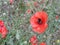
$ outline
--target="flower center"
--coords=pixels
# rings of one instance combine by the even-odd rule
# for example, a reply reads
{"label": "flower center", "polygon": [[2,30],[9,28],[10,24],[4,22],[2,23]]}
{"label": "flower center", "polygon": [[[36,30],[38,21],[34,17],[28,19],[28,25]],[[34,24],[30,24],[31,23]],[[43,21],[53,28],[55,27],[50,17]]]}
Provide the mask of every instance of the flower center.
{"label": "flower center", "polygon": [[1,28],[4,26],[0,25],[0,29]]}
{"label": "flower center", "polygon": [[37,21],[39,23],[37,24],[42,24],[42,21],[39,17]]}

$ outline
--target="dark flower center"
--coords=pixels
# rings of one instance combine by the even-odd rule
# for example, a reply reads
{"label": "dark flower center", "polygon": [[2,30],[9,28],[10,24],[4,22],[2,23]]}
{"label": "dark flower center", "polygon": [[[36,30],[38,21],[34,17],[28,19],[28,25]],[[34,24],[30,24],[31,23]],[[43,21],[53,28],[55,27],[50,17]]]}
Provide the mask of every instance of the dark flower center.
{"label": "dark flower center", "polygon": [[42,24],[42,21],[39,17],[37,21],[39,23],[37,24]]}
{"label": "dark flower center", "polygon": [[0,25],[0,29],[1,28],[4,26]]}

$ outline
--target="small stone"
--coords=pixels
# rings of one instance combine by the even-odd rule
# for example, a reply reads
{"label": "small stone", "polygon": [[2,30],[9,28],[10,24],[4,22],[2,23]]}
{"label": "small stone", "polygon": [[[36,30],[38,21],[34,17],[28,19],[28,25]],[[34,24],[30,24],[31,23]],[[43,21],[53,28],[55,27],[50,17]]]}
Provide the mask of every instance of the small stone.
{"label": "small stone", "polygon": [[55,45],[55,42],[52,44]]}
{"label": "small stone", "polygon": [[52,36],[52,34],[48,35],[51,36]]}
{"label": "small stone", "polygon": [[60,43],[60,40],[55,41],[58,43]]}
{"label": "small stone", "polygon": [[44,35],[43,38],[46,38],[46,35]]}
{"label": "small stone", "polygon": [[15,9],[18,10],[19,10],[19,8]]}
{"label": "small stone", "polygon": [[16,38],[18,41],[20,38],[19,31],[17,29]]}
{"label": "small stone", "polygon": [[5,13],[3,13],[3,16],[7,14]]}
{"label": "small stone", "polygon": [[5,2],[4,0],[4,4],[7,4],[6,0]]}
{"label": "small stone", "polygon": [[24,41],[24,44],[27,44],[27,41]]}
{"label": "small stone", "polygon": [[12,8],[14,8],[14,5],[11,5]]}
{"label": "small stone", "polygon": [[1,15],[0,15],[1,18],[3,16]]}

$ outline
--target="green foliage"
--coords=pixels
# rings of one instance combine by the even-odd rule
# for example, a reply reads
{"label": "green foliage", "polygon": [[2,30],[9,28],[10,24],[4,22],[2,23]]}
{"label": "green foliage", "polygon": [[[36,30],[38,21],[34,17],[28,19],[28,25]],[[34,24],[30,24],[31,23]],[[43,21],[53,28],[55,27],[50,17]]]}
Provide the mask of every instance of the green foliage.
{"label": "green foliage", "polygon": [[[60,24],[59,18],[58,20],[56,20],[56,15],[59,13],[56,13],[56,11],[55,10],[56,8],[55,8],[55,5],[54,5],[55,3],[54,4],[51,4],[51,2],[49,2],[49,0],[47,0],[44,3],[40,4],[38,3],[39,6],[37,8],[35,6],[33,6],[33,2],[36,1],[36,0],[33,0],[31,1],[31,0],[19,0],[19,2],[16,1],[14,1],[14,3],[12,5],[9,5],[8,1],[6,0],[6,2],[5,1],[3,1],[3,5],[1,6],[0,7],[2,7],[2,8],[0,8],[0,10],[2,10],[0,13],[1,16],[0,16],[0,19],[4,21],[5,25],[9,31],[7,37],[4,39],[1,38],[1,36],[0,36],[0,45],[31,45],[31,43],[29,42],[29,40],[32,35],[37,35],[37,38],[38,38],[39,42],[41,42],[43,41],[47,43],[47,45],[53,45],[51,42],[52,40],[53,34],[60,29],[60,25],[59,24]],[[48,13],[48,22],[47,22],[48,23],[48,27],[47,30],[43,34],[38,34],[32,31],[32,28],[29,21],[31,16],[36,12],[41,10],[41,9],[44,9],[44,11],[46,11]],[[28,9],[32,10],[33,13],[28,14],[26,11]],[[31,4],[29,8],[26,4],[28,2],[29,3]],[[4,8],[3,10],[2,9],[4,5],[9,8],[8,9]],[[59,43],[53,42],[53,43],[56,43],[55,45],[59,45]],[[41,0],[37,0],[37,2],[41,1]],[[6,9],[7,12],[4,12],[5,10],[4,9]],[[4,4],[4,2],[8,4]],[[27,2],[24,2],[24,1],[27,1]],[[6,13],[3,15],[3,13]],[[15,2],[17,2],[17,3],[15,3]],[[17,4],[16,6],[15,4]],[[1,1],[0,1],[1,4]],[[45,5],[45,7],[44,6]],[[15,6],[13,7],[13,6]],[[36,10],[34,11],[34,10]],[[51,4],[51,5],[50,4]],[[7,6],[6,5],[7,5]],[[18,6],[17,5],[18,5]],[[11,11],[10,11],[11,10]],[[57,40],[57,39],[56,39]],[[59,39],[60,40],[60,39]]]}

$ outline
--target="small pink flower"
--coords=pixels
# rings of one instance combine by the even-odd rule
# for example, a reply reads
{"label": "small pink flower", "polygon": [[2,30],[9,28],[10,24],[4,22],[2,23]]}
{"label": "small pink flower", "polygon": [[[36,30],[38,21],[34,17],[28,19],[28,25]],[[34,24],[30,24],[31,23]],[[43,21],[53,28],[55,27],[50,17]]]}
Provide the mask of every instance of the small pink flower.
{"label": "small pink flower", "polygon": [[57,21],[59,17],[57,14],[56,17]]}
{"label": "small pink flower", "polygon": [[38,6],[38,3],[36,2],[34,2],[34,6]]}
{"label": "small pink flower", "polygon": [[26,11],[29,15],[31,12],[31,10],[29,9]]}

